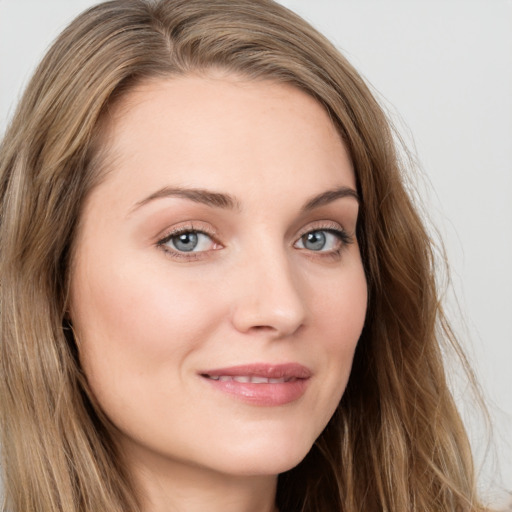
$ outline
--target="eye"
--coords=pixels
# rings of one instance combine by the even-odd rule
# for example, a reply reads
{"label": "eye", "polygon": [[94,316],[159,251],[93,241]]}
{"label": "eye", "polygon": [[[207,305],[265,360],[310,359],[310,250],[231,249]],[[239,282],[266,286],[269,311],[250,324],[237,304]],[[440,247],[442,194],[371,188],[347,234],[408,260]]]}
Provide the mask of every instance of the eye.
{"label": "eye", "polygon": [[216,249],[218,244],[213,239],[210,235],[204,232],[188,228],[174,231],[158,242],[158,245],[168,252],[175,253],[198,253]]}
{"label": "eye", "polygon": [[337,253],[346,245],[352,242],[351,238],[345,231],[336,229],[317,229],[303,234],[295,244],[297,248],[315,252],[333,253]]}

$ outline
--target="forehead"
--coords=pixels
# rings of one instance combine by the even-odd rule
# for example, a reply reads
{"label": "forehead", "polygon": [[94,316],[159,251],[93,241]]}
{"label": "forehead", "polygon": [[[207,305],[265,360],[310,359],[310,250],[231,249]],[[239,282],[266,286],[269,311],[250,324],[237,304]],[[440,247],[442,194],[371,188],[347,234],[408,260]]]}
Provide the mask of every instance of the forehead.
{"label": "forehead", "polygon": [[108,175],[108,181],[135,182],[135,188],[155,189],[170,184],[181,186],[198,186],[215,189],[227,187],[244,190],[259,188],[263,185],[270,191],[299,180],[307,186],[320,189],[338,184],[332,182],[340,179],[341,185],[355,187],[355,180],[350,160],[340,136],[325,109],[312,97],[290,85],[266,81],[249,81],[235,77],[203,77],[192,76],[148,81],[139,85],[123,97],[113,108],[105,125],[104,134]]}

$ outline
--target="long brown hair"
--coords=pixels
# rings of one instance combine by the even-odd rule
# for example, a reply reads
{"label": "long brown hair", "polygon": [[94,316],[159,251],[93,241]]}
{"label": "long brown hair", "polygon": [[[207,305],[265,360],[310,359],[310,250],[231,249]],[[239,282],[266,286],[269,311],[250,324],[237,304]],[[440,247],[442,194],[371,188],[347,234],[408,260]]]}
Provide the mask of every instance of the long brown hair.
{"label": "long brown hair", "polygon": [[362,207],[357,233],[369,287],[369,307],[365,327],[358,345],[349,384],[335,414],[305,459],[279,478],[277,501],[280,511],[480,511],[477,501],[469,443],[446,382],[441,349],[445,342],[460,350],[443,316],[436,284],[432,243],[406,190],[388,120],[358,73],[330,43],[298,16],[270,0],[113,0],[84,12],[62,33],[39,66],[22,99],[0,148],[0,323],[0,362],[1,438],[5,479],[5,509],[14,512],[59,512],[138,511],[138,501],[111,439],[109,423],[95,406],[79,364],[66,310],[73,248],[84,198],[102,177],[101,123],[113,102],[141,80],[205,72],[215,67],[254,80],[270,80],[294,85],[317,99],[327,109],[349,151],[355,168]]}

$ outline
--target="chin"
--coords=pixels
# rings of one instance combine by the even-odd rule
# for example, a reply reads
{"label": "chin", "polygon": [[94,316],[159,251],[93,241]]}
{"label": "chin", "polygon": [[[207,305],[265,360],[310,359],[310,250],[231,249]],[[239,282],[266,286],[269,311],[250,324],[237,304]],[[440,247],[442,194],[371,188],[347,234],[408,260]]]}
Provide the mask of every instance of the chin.
{"label": "chin", "polygon": [[310,450],[313,444],[315,439],[300,440],[296,438],[291,433],[286,439],[272,440],[273,439],[254,441],[247,446],[233,445],[228,449],[224,450],[221,459],[221,471],[230,474],[236,474],[240,476],[264,476],[277,475],[293,468],[299,464],[306,456]]}

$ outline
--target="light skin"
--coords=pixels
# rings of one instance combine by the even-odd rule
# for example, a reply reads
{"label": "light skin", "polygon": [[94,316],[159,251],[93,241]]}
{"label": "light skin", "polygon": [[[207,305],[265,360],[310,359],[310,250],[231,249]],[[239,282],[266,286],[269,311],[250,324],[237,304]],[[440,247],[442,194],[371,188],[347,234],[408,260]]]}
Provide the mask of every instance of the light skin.
{"label": "light skin", "polygon": [[[140,493],[144,512],[187,511],[272,512],[278,474],[299,464],[330,419],[344,391],[366,312],[367,288],[355,231],[359,207],[354,172],[347,151],[325,110],[312,98],[291,86],[218,75],[149,81],[132,90],[113,110],[105,134],[107,174],[86,201],[77,241],[71,286],[71,316],[78,338],[81,362],[96,400],[119,432],[117,439]],[[255,363],[272,373],[282,365],[304,368],[306,373],[289,381],[302,383],[299,388],[284,382],[236,383],[228,391],[207,372]]]}

